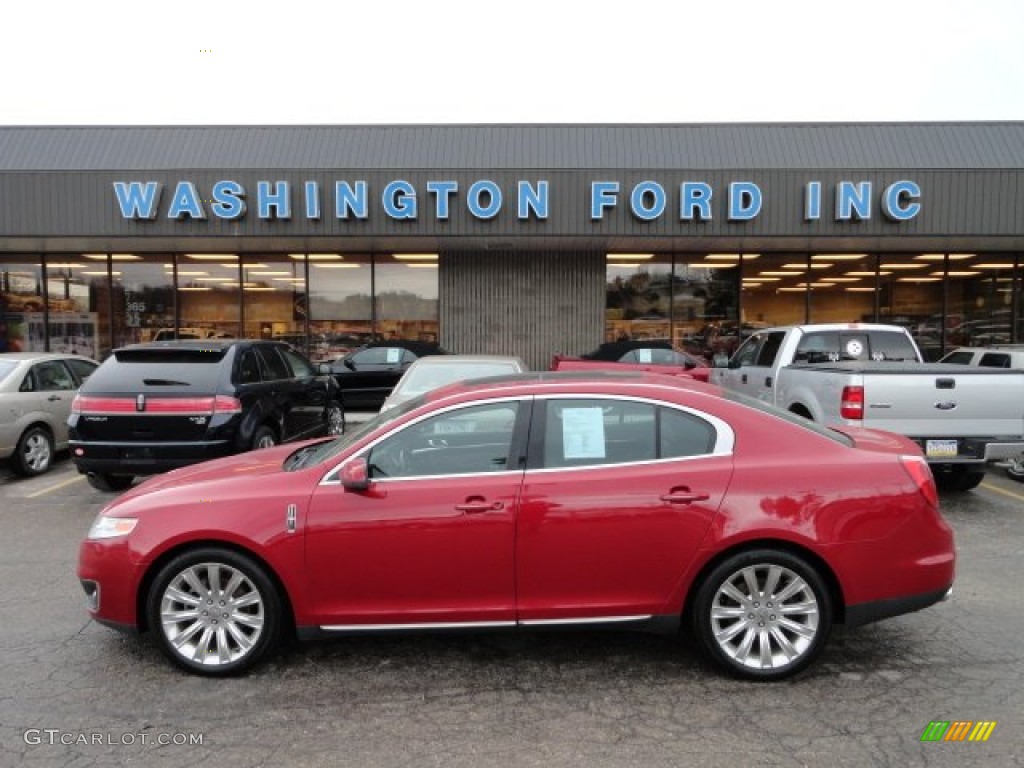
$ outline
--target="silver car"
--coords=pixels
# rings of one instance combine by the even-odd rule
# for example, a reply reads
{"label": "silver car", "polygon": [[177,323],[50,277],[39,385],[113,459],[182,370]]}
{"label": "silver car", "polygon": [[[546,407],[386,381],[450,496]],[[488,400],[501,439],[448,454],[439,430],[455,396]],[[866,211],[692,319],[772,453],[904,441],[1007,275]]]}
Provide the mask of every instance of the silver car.
{"label": "silver car", "polygon": [[27,476],[39,475],[48,470],[55,452],[68,446],[68,419],[73,399],[80,385],[99,366],[94,360],[74,355],[29,352],[0,354],[0,459],[9,459],[12,469],[19,474]]}
{"label": "silver car", "polygon": [[385,411],[426,392],[454,382],[477,378],[510,374],[521,373],[529,370],[519,357],[491,355],[433,355],[419,358],[408,368],[383,404],[381,411]]}

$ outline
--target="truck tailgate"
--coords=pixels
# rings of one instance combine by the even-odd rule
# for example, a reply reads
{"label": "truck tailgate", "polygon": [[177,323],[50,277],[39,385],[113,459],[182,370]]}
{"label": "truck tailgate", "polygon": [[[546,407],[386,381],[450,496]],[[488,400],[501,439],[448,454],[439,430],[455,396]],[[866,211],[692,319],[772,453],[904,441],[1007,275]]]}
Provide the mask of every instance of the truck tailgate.
{"label": "truck tailgate", "polygon": [[885,371],[873,370],[865,373],[863,378],[865,402],[863,426],[888,430],[910,436],[945,437],[1024,436],[1024,371],[976,368],[947,364],[924,364]]}

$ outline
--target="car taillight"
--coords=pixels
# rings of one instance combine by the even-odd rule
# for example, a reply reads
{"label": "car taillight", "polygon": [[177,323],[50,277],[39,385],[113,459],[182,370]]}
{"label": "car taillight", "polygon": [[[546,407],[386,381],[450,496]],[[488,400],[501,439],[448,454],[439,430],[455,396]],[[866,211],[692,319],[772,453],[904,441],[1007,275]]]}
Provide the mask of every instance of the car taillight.
{"label": "car taillight", "polygon": [[845,386],[842,391],[841,400],[840,414],[843,419],[859,420],[863,419],[864,409],[864,390],[863,386]]}
{"label": "car taillight", "polygon": [[213,409],[213,413],[224,413],[229,414],[242,412],[242,405],[239,399],[229,396],[219,395],[214,398]]}
{"label": "car taillight", "polygon": [[914,482],[919,491],[933,508],[938,509],[939,503],[937,489],[932,471],[924,459],[920,456],[900,455],[900,463]]}
{"label": "car taillight", "polygon": [[117,398],[92,396],[77,394],[72,402],[72,413],[80,414],[87,413],[97,414],[130,413],[136,411],[136,402],[134,398]]}

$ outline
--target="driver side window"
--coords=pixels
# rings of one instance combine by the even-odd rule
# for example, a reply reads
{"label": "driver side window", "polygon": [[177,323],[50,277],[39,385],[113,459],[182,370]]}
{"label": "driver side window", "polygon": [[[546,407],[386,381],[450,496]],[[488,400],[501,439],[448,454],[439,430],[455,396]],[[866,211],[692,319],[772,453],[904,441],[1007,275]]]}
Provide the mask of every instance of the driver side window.
{"label": "driver side window", "polygon": [[389,479],[444,475],[459,475],[506,471],[511,468],[510,453],[518,409],[518,402],[502,402],[468,407],[446,412],[405,428],[374,446],[367,456],[371,479]]}

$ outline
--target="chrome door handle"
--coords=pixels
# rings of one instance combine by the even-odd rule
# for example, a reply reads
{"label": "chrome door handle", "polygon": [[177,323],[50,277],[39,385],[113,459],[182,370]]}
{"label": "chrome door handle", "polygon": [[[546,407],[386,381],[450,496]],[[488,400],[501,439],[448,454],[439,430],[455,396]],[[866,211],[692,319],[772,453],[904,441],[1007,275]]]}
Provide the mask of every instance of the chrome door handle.
{"label": "chrome door handle", "polygon": [[498,511],[504,508],[504,503],[499,501],[490,503],[482,501],[467,501],[466,503],[454,505],[456,510],[469,514],[476,514],[485,513],[491,511]]}
{"label": "chrome door handle", "polygon": [[667,503],[688,504],[697,501],[705,501],[710,498],[710,494],[702,492],[680,492],[678,493],[671,493],[660,496],[660,500]]}

